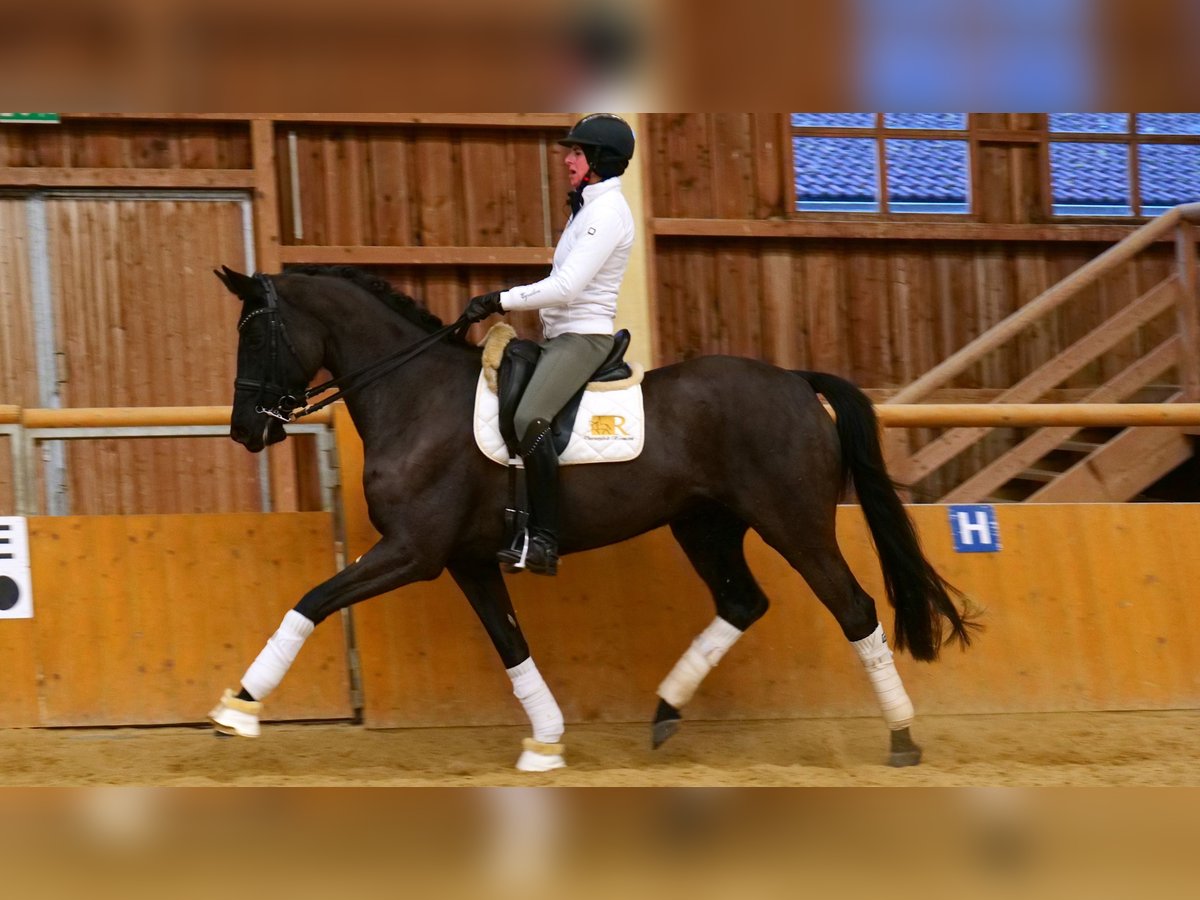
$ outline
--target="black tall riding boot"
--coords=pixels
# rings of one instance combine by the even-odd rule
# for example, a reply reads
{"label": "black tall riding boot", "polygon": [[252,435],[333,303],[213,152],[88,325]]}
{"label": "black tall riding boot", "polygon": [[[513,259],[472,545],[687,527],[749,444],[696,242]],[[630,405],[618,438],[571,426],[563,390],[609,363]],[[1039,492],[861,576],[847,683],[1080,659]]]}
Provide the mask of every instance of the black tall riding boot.
{"label": "black tall riding boot", "polygon": [[519,448],[524,464],[530,511],[527,546],[523,555],[514,549],[502,550],[497,558],[511,571],[518,571],[523,568],[536,574],[556,575],[558,562],[557,543],[559,525],[558,508],[558,459],[550,432],[551,424],[543,419],[536,419],[528,427]]}

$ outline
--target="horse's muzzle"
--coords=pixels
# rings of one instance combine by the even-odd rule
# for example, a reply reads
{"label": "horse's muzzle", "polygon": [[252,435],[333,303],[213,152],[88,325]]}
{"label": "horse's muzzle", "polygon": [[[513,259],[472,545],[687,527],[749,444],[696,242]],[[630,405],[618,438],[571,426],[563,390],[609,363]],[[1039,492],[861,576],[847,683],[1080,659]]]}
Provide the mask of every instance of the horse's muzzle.
{"label": "horse's muzzle", "polygon": [[252,416],[249,423],[231,423],[230,438],[255,453],[261,452],[265,447],[278,443],[286,439],[287,435],[282,422],[278,419],[262,414]]}

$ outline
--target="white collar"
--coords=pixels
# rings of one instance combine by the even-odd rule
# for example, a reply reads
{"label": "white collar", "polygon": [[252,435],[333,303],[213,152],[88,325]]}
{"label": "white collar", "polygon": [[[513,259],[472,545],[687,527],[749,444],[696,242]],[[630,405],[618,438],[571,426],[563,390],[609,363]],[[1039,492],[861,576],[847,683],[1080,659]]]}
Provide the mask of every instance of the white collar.
{"label": "white collar", "polygon": [[610,178],[600,182],[586,185],[583,189],[582,194],[585,203],[599,196],[612,190],[619,190],[621,186],[619,176]]}

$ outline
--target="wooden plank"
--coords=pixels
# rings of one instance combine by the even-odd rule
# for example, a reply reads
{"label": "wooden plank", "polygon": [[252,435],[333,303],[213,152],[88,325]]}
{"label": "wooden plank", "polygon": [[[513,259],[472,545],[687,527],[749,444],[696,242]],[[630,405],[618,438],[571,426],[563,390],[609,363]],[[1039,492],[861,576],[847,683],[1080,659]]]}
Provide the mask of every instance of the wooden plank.
{"label": "wooden plank", "polygon": [[1043,403],[939,404],[887,404],[875,407],[880,424],[887,427],[1021,427],[1074,425],[1087,427],[1102,426],[1172,426],[1193,425],[1200,421],[1200,403],[1079,403],[1065,404]]}
{"label": "wooden plank", "polygon": [[100,168],[59,168],[7,166],[0,168],[0,186],[11,187],[143,189],[249,189],[255,186],[253,171],[237,169],[134,168],[126,167]]}
{"label": "wooden plank", "polygon": [[1193,457],[1192,441],[1179,429],[1165,428],[1128,430],[1030,496],[1031,502],[1121,502],[1129,500],[1142,490]]}
{"label": "wooden plank", "polygon": [[[1171,535],[1187,533],[1197,508],[1189,504],[1009,505],[997,507],[1003,549],[997,553],[955,554],[941,506],[911,508],[932,564],[984,609],[986,629],[968,651],[947,650],[935,665],[918,665],[899,653],[897,666],[917,706],[917,731],[924,715],[1079,710],[1193,708],[1200,700],[1194,665],[1200,645],[1190,596],[1200,573],[1200,556],[1173,552]],[[518,579],[509,584],[532,650],[569,722],[638,720],[662,677],[712,615],[695,597],[705,589],[683,563],[667,530],[661,529],[622,545],[569,557],[557,579]],[[451,583],[443,580],[404,589],[399,603],[363,603],[361,632],[368,728],[526,723],[484,633]],[[773,604],[770,614],[753,627],[707,679],[686,713],[693,720],[879,716],[860,666],[837,626],[800,577],[753,535],[746,541],[749,564]],[[887,630],[892,630],[877,563],[858,508],[840,507],[837,535],[856,578],[877,601]],[[633,595],[610,585],[617,570],[644,587]],[[579,610],[586,607],[588,628],[578,628]]]}
{"label": "wooden plank", "polygon": [[[142,427],[163,425],[180,426],[222,426],[228,424],[231,412],[230,406],[140,407],[69,408],[57,409],[24,408],[19,411],[21,425],[27,428],[91,428]],[[305,424],[330,424],[332,420],[331,410],[327,408],[305,418]],[[4,410],[16,410],[18,407],[3,407]]]}
{"label": "wooden plank", "polygon": [[1200,266],[1197,261],[1196,225],[1183,221],[1176,230],[1176,262],[1180,286],[1179,300],[1177,307],[1177,326],[1185,347],[1180,372],[1186,400],[1200,401]]}
{"label": "wooden plank", "polygon": [[[167,724],[200,722],[224,687],[233,687],[287,609],[307,588],[333,574],[332,516],[323,512],[284,515],[36,517],[29,520],[35,603],[36,648],[42,673],[41,714],[29,724],[58,726]],[[339,617],[334,616],[313,634],[280,690],[267,702],[266,719],[348,718],[351,714],[344,640]]]}
{"label": "wooden plank", "polygon": [[227,121],[238,122],[254,119],[263,119],[283,123],[305,123],[456,126],[471,127],[492,127],[569,128],[578,119],[575,114],[541,113],[219,113],[148,113],[65,113],[61,115],[62,121],[140,121],[149,120],[169,122],[208,121]]}
{"label": "wooden plank", "polygon": [[1136,233],[1082,267],[1012,315],[971,342],[910,385],[896,397],[898,403],[916,401],[971,366],[985,354],[1005,343],[1021,331],[1031,322],[1042,317],[1067,301],[1112,267],[1126,261],[1173,229],[1180,216],[1177,208],[1142,227]]}
{"label": "wooden plank", "polygon": [[[834,239],[863,240],[875,239],[898,240],[995,241],[1112,243],[1125,239],[1137,231],[1137,225],[1092,225],[1060,224],[1050,225],[994,224],[953,221],[882,221],[864,218],[851,221],[829,221],[811,218],[756,220],[685,216],[666,218],[657,216],[649,221],[654,234],[660,236]],[[1151,241],[1167,241],[1171,236],[1162,232]]]}
{"label": "wooden plank", "polygon": [[368,147],[368,170],[370,182],[369,198],[372,215],[369,243],[380,245],[407,245],[415,242],[410,183],[414,177],[410,167],[410,142],[407,135],[399,132],[371,135]]}
{"label": "wooden plank", "polygon": [[[951,503],[978,502],[1047,454],[1073,437],[1079,428],[1067,426],[1043,428],[1013,449],[979,471],[941,498],[940,502]],[[1088,403],[1109,403],[1122,401],[1131,393],[1160,375],[1177,361],[1180,351],[1180,340],[1175,337],[1133,364],[1106,384],[1091,393],[1083,402]]]}
{"label": "wooden plank", "polygon": [[282,247],[279,253],[282,264],[297,264],[406,265],[448,266],[463,265],[493,265],[516,266],[547,265],[552,264],[554,248],[550,247],[417,246],[413,247],[371,246],[323,246],[304,244]]}
{"label": "wooden plank", "polygon": [[[1047,364],[1032,372],[997,397],[995,402],[1008,404],[1028,402],[1041,396],[1045,390],[1059,384],[1084,365],[1169,307],[1173,302],[1177,286],[1175,279],[1171,278],[1062,352]],[[898,480],[912,482],[929,474],[986,436],[986,429],[963,429],[949,432],[924,447],[902,465],[895,475]]]}

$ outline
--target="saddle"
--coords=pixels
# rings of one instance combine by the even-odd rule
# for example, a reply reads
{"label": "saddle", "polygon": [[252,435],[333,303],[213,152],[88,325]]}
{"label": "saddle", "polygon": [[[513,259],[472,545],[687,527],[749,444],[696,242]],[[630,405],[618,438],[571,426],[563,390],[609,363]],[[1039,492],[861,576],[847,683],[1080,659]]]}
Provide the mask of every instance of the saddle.
{"label": "saddle", "polygon": [[[497,374],[497,392],[499,400],[499,429],[510,455],[516,458],[519,441],[513,421],[516,409],[532,377],[542,349],[535,341],[513,338],[505,346]],[[583,395],[588,383],[621,381],[632,377],[632,370],[623,357],[631,341],[628,329],[622,329],[614,334],[614,347],[597,369],[578,389],[552,422],[552,437],[556,454],[561,455],[569,442]]]}

